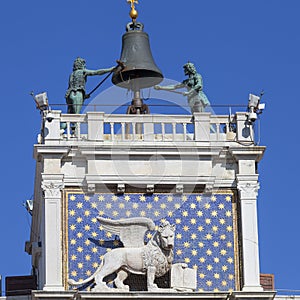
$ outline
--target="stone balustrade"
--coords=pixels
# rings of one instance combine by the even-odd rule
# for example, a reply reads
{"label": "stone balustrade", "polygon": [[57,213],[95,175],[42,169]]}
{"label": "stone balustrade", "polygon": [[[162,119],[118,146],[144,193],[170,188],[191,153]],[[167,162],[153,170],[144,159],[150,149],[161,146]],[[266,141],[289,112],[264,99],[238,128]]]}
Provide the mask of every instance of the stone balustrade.
{"label": "stone balustrade", "polygon": [[231,116],[227,115],[213,115],[210,113],[194,113],[194,115],[141,115],[107,114],[103,112],[88,112],[85,114],[62,114],[61,111],[51,111],[51,119],[46,112],[43,121],[42,132],[40,142],[47,144],[54,144],[58,142],[106,142],[119,141],[124,142],[129,141],[158,142],[232,142],[246,142],[248,146],[254,144],[253,127],[247,120],[247,113],[237,113]]}

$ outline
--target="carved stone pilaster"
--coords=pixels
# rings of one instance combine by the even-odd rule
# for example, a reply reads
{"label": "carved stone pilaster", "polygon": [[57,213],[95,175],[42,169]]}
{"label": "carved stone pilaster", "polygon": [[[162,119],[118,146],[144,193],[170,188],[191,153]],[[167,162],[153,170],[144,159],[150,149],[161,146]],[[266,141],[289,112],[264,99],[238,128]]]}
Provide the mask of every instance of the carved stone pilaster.
{"label": "carved stone pilaster", "polygon": [[260,189],[260,186],[258,182],[254,182],[242,181],[243,182],[238,182],[237,186],[240,196],[240,198],[241,200],[246,199],[256,199],[258,194],[258,190]]}
{"label": "carved stone pilaster", "polygon": [[41,186],[44,192],[45,198],[60,198],[61,194],[61,191],[64,187],[63,183],[58,181],[43,181],[42,186]]}

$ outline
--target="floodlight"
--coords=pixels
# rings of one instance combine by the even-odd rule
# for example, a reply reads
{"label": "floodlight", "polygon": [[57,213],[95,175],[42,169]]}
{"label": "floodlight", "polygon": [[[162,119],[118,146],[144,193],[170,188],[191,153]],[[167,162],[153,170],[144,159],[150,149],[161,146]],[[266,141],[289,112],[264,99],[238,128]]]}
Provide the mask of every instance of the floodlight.
{"label": "floodlight", "polygon": [[251,123],[255,122],[257,118],[257,113],[256,113],[259,108],[260,100],[262,98],[253,94],[249,94],[248,109],[249,113],[248,114],[248,121]]}
{"label": "floodlight", "polygon": [[34,99],[36,104],[36,108],[42,111],[47,110],[49,107],[47,93],[45,92],[38,94],[34,96]]}

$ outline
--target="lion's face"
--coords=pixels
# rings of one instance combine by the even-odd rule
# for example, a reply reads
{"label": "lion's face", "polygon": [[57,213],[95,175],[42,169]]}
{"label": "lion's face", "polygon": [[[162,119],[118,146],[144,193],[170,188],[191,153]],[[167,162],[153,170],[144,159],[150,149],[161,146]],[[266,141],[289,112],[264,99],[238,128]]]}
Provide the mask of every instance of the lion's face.
{"label": "lion's face", "polygon": [[160,245],[162,249],[168,250],[173,249],[174,245],[174,239],[175,227],[170,225],[169,225],[165,227],[160,231]]}

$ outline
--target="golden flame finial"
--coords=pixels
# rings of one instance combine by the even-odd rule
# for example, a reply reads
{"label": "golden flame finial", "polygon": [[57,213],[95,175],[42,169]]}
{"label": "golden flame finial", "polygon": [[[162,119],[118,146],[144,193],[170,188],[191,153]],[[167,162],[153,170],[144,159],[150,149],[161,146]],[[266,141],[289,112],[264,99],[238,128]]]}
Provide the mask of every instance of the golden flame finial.
{"label": "golden flame finial", "polygon": [[127,2],[131,4],[131,9],[130,14],[129,14],[133,22],[135,22],[138,16],[138,13],[135,8],[135,4],[138,4],[138,0],[127,0]]}

